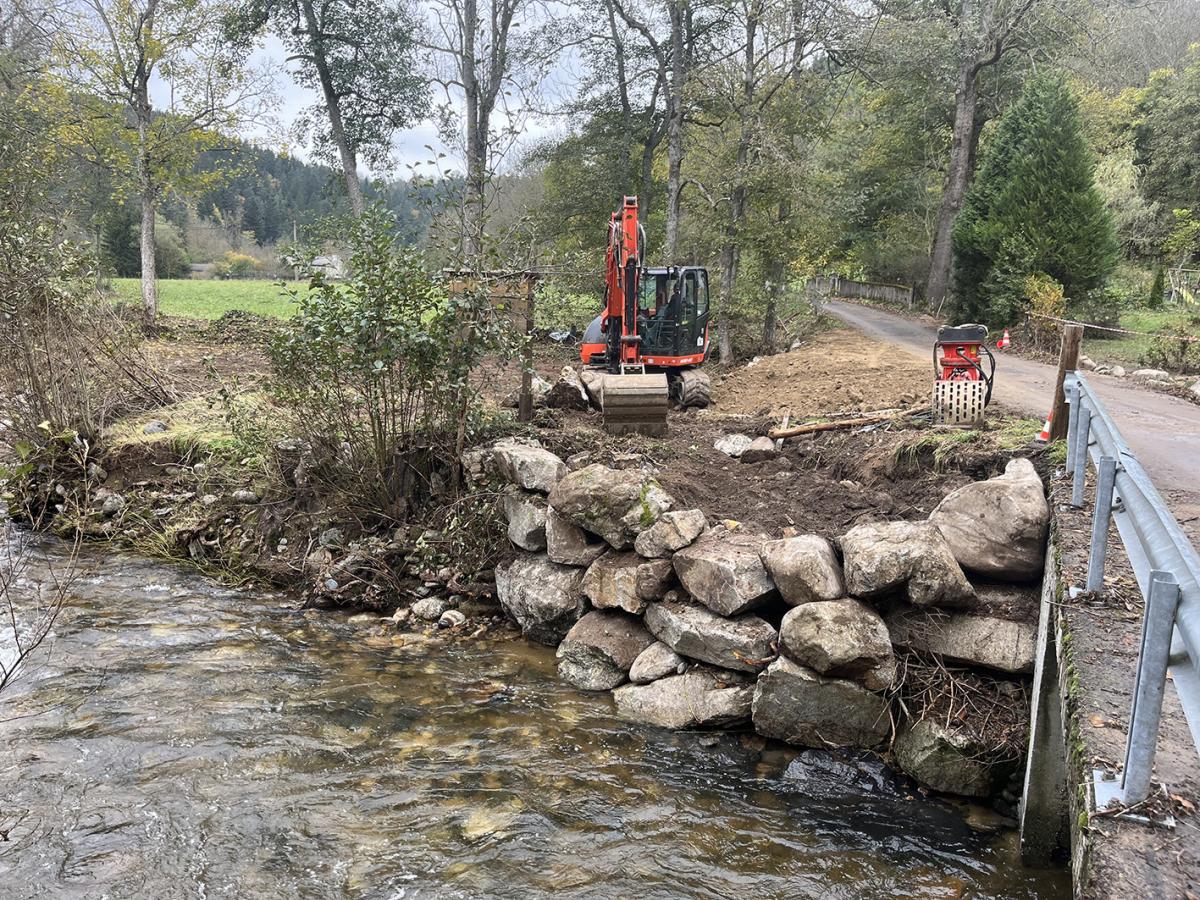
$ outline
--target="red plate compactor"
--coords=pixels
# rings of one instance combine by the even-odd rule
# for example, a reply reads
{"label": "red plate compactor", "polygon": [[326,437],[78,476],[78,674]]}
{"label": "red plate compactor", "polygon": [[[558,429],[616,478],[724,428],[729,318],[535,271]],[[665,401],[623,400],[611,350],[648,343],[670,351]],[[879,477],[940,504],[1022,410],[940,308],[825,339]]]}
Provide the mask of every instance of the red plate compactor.
{"label": "red plate compactor", "polygon": [[[935,375],[933,406],[935,422],[952,425],[974,425],[982,420],[985,408],[990,403],[995,373],[995,359],[987,346],[988,329],[975,323],[955,326],[940,326],[933,352]],[[985,372],[981,356],[986,356],[989,368]]]}

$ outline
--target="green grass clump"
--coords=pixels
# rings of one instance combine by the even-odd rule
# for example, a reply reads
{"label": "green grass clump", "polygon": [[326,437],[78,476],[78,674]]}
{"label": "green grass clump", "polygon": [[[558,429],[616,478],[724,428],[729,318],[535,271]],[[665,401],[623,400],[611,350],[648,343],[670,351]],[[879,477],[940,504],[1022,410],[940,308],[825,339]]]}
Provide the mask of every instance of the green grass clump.
{"label": "green grass clump", "polygon": [[[296,304],[282,290],[278,282],[265,280],[159,279],[158,284],[159,310],[164,315],[213,320],[232,310],[244,311],[260,315],[284,319],[292,317],[296,312]],[[111,280],[114,299],[138,305],[141,301],[140,279],[135,278],[115,278]],[[289,287],[304,289],[306,282],[290,282]]]}
{"label": "green grass clump", "polygon": [[[1083,352],[1099,363],[1119,364],[1128,367],[1137,367],[1141,365],[1153,339],[1147,335],[1182,324],[1186,324],[1196,311],[1196,307],[1174,307],[1161,309],[1133,309],[1124,311],[1120,318],[1119,327],[1148,334],[1137,335],[1115,334],[1109,336],[1093,331],[1086,331]],[[1190,329],[1195,333],[1200,334],[1200,329]]]}

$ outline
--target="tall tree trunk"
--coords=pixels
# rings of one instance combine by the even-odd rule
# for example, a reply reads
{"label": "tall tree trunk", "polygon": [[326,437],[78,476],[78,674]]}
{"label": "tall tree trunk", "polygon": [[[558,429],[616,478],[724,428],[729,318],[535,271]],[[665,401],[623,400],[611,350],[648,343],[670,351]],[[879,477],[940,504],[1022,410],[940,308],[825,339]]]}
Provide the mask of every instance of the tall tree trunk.
{"label": "tall tree trunk", "polygon": [[312,0],[301,0],[301,6],[305,19],[305,26],[309,36],[310,49],[321,87],[325,107],[329,118],[331,135],[337,148],[344,181],[351,208],[356,217],[363,213],[364,205],[358,174],[356,153],[350,143],[346,133],[338,95],[335,88],[321,38],[321,25],[316,15]]}
{"label": "tall tree trunk", "polygon": [[777,352],[778,334],[778,301],[782,292],[784,273],[784,264],[782,259],[773,258],[768,262],[766,291],[767,301],[764,313],[763,334],[763,349],[766,354],[773,354]]}
{"label": "tall tree trunk", "polygon": [[632,175],[630,170],[633,135],[632,108],[629,96],[625,44],[617,23],[613,0],[606,0],[605,4],[614,54],[615,66],[615,75],[621,109],[622,135],[618,152],[619,156],[618,165],[623,179]]}
{"label": "tall tree trunk", "polygon": [[140,279],[144,318],[147,325],[152,325],[157,319],[157,280],[155,252],[156,196],[151,168],[149,141],[149,130],[151,110],[148,94],[148,75],[140,79],[136,89],[135,112],[138,125],[137,172],[140,196],[141,216],[140,249],[141,266]]}
{"label": "tall tree trunk", "polygon": [[671,0],[669,4],[671,36],[670,69],[667,109],[668,173],[666,222],[664,252],[666,265],[677,263],[681,204],[682,182],[681,172],[684,155],[684,122],[685,110],[683,97],[687,72],[687,64],[685,55],[684,18],[686,0]]}
{"label": "tall tree trunk", "polygon": [[973,56],[960,61],[956,90],[952,145],[947,176],[933,238],[926,292],[926,296],[931,309],[939,308],[946,296],[949,284],[952,259],[952,231],[954,220],[961,209],[971,174],[975,140],[975,121],[977,102],[977,77],[978,65]]}
{"label": "tall tree trunk", "polygon": [[477,67],[476,36],[478,25],[478,0],[464,0],[462,7],[462,49],[460,59],[460,72],[466,110],[466,191],[464,215],[465,252],[469,266],[482,268],[488,131],[488,118]]}

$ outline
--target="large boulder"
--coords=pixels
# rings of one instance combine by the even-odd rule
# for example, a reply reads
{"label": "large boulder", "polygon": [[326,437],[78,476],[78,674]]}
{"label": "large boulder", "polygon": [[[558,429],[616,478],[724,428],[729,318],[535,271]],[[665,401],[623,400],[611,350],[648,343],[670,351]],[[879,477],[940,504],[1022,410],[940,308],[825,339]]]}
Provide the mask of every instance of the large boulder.
{"label": "large boulder", "polygon": [[827,600],[837,600],[845,595],[842,571],[831,543],[819,535],[806,534],[768,542],[763,545],[761,556],[766,569],[786,602],[792,605]]}
{"label": "large boulder", "polygon": [[508,524],[507,534],[510,541],[519,548],[529,551],[538,551],[546,548],[547,538],[546,530],[547,522],[547,510],[545,499],[539,496],[518,492],[504,494],[502,501],[503,514]]}
{"label": "large boulder", "polygon": [[674,729],[735,726],[749,722],[755,686],[733,672],[715,672],[699,666],[683,674],[666,677],[647,684],[630,684],[617,688],[613,693],[619,715],[626,720]]}
{"label": "large boulder", "polygon": [[998,477],[964,486],[948,494],[931,514],[930,521],[940,530],[954,557],[964,569],[992,578],[1019,581],[1037,578],[1042,573],[1050,511],[1041,480],[1029,459],[1017,458],[1008,463],[1003,474]]}
{"label": "large boulder", "polygon": [[636,684],[644,684],[676,674],[682,674],[686,665],[685,660],[664,643],[656,640],[638,656],[629,670],[629,680]]}
{"label": "large boulder", "polygon": [[1015,762],[998,763],[989,759],[983,747],[964,731],[930,717],[905,726],[897,736],[893,746],[893,753],[898,766],[907,774],[935,791],[977,798],[988,797],[1001,787],[1012,771]]}
{"label": "large boulder", "polygon": [[497,567],[495,572],[497,596],[502,607],[518,624],[525,637],[555,647],[585,612],[586,604],[581,591],[582,570],[553,563],[543,554],[523,555],[509,563]]}
{"label": "large boulder", "polygon": [[589,409],[589,399],[587,391],[579,375],[571,365],[563,367],[557,380],[546,394],[542,401],[542,405],[549,408],[584,410]]}
{"label": "large boulder", "polygon": [[697,509],[666,512],[652,525],[637,536],[634,546],[637,553],[646,558],[669,558],[673,553],[690,545],[707,529],[707,519],[702,510]]}
{"label": "large boulder", "polygon": [[782,655],[761,674],[756,685],[752,707],[754,728],[762,735],[798,745],[814,747],[875,747],[887,737],[891,726],[887,699],[849,680],[825,678]]}
{"label": "large boulder", "polygon": [[608,549],[608,545],[602,540],[593,536],[558,514],[551,508],[546,511],[545,524],[545,537],[547,553],[551,561],[566,565],[588,567]]}
{"label": "large boulder", "polygon": [[929,522],[885,522],[858,525],[841,538],[846,589],[849,594],[863,598],[873,598],[904,589],[910,601],[919,606],[965,607],[974,604],[975,593],[952,554],[940,531]]}
{"label": "large boulder", "polygon": [[645,649],[656,642],[638,618],[619,611],[594,610],[587,613],[570,629],[557,650],[559,676],[580,689],[596,691],[611,689],[625,682],[631,667]]}
{"label": "large boulder", "polygon": [[874,691],[886,690],[894,681],[896,665],[888,629],[877,612],[851,597],[836,600],[811,602],[791,609],[783,618],[780,629],[780,649],[793,660],[825,676],[851,679]]}
{"label": "large boulder", "polygon": [[699,540],[676,553],[673,558],[675,570],[686,591],[700,602],[721,615],[732,616],[766,605],[775,595],[775,585],[762,562],[760,551],[765,541],[762,535],[719,527],[705,533]]}
{"label": "large boulder", "polygon": [[906,608],[898,610],[888,616],[887,625],[894,644],[913,650],[933,654],[948,662],[982,667],[1012,674],[1028,674],[1033,672],[1037,639],[1037,626],[1031,623],[1010,621],[988,616]]}
{"label": "large boulder", "polygon": [[548,493],[567,472],[566,464],[556,455],[541,447],[513,441],[501,441],[496,444],[492,452],[493,465],[503,479],[526,490]]}
{"label": "large boulder", "polygon": [[775,657],[776,630],[767,622],[755,615],[744,615],[733,618],[722,617],[701,606],[674,600],[667,600],[648,605],[645,615],[646,624],[653,635],[681,655],[730,669],[757,673]]}
{"label": "large boulder", "polygon": [[648,601],[661,599],[675,577],[669,560],[647,560],[635,553],[610,550],[593,562],[586,572],[583,582],[583,591],[596,607],[602,609],[617,608],[630,613],[642,614]]}
{"label": "large boulder", "polygon": [[673,506],[673,500],[648,473],[636,470],[616,470],[597,463],[567,474],[556,484],[550,494],[550,505],[559,514],[574,524],[601,537],[617,550],[630,547],[637,535],[651,526]]}

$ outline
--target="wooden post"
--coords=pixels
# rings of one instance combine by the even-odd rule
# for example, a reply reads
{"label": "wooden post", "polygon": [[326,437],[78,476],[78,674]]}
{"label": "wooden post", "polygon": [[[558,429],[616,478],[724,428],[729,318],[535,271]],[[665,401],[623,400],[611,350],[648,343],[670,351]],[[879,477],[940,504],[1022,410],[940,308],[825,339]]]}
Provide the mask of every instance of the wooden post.
{"label": "wooden post", "polygon": [[532,281],[527,280],[522,283],[524,294],[524,346],[522,352],[522,376],[518,410],[518,422],[530,422],[533,418],[533,400],[532,396],[533,360],[532,336],[534,321],[534,293]]}
{"label": "wooden post", "polygon": [[1079,354],[1083,331],[1083,325],[1068,325],[1063,328],[1058,369],[1056,376],[1054,396],[1051,411],[1051,423],[1049,441],[1064,439],[1067,433],[1068,423],[1067,407],[1064,384],[1066,374],[1077,368]]}

